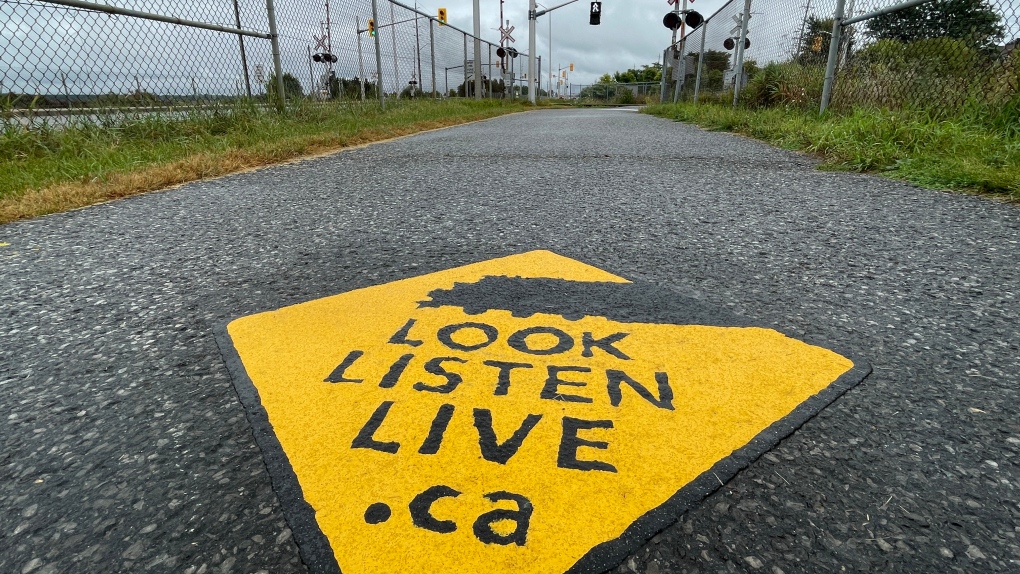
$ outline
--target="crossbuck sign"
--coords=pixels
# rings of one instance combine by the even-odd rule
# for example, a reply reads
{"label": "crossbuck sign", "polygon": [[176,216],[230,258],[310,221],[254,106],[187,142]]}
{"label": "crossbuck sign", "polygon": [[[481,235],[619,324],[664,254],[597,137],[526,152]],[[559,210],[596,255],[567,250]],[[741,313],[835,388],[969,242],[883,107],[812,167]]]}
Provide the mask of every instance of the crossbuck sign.
{"label": "crossbuck sign", "polygon": [[515,42],[515,40],[511,35],[515,28],[514,26],[510,26],[507,28],[500,27],[499,31],[501,34],[501,42]]}

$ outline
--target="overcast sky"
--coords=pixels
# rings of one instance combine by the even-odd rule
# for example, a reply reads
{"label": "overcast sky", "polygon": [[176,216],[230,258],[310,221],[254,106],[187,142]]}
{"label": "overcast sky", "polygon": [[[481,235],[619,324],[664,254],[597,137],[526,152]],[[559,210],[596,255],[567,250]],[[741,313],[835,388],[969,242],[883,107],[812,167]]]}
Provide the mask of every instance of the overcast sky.
{"label": "overcast sky", "polygon": [[[601,26],[591,26],[588,22],[590,0],[580,0],[539,18],[537,42],[538,53],[542,55],[544,76],[548,78],[547,60],[549,52],[549,18],[552,17],[552,60],[556,67],[575,63],[575,73],[570,76],[570,83],[583,84],[595,82],[602,75],[661,60],[662,50],[670,43],[671,31],[663,26],[662,17],[673,8],[664,0],[604,0]],[[440,7],[446,7],[451,24],[468,31],[473,32],[472,0],[429,0],[418,5],[425,12],[433,12]],[[527,0],[508,0],[503,6],[504,16],[514,27],[515,48],[526,52],[528,45]],[[498,41],[498,32],[491,29],[499,27],[499,0],[480,0],[481,37]],[[688,6],[698,11],[706,18],[723,4],[726,0],[696,0]],[[542,2],[547,7],[558,4],[564,0]]]}

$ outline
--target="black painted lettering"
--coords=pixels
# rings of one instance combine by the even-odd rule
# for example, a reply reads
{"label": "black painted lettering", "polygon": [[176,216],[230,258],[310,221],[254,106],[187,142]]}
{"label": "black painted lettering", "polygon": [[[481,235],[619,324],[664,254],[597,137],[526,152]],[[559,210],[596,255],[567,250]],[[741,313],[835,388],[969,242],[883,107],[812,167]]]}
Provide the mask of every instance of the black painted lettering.
{"label": "black painted lettering", "polygon": [[345,371],[365,353],[359,350],[351,350],[345,358],[324,380],[324,382],[337,383],[345,382],[354,383],[361,383],[364,379],[350,379],[345,377]]}
{"label": "black painted lettering", "polygon": [[381,380],[379,384],[380,388],[391,388],[395,386],[410,361],[415,356],[412,354],[404,354],[397,361],[393,363],[388,371]]}
{"label": "black painted lettering", "polygon": [[[438,340],[446,346],[452,349],[460,351],[473,351],[486,347],[495,341],[498,337],[498,330],[494,327],[483,323],[469,322],[456,324],[443,327],[438,331],[437,336]],[[466,329],[472,329],[480,331],[486,337],[486,341],[471,345],[466,345],[453,340],[454,333]]]}
{"label": "black painted lettering", "polygon": [[451,533],[457,530],[457,524],[451,520],[439,520],[431,514],[431,505],[441,498],[450,497],[454,498],[462,494],[447,485],[437,485],[429,488],[414,497],[409,506],[413,524],[417,527],[439,533]]}
{"label": "black painted lettering", "polygon": [[556,366],[550,365],[547,367],[548,377],[539,396],[544,399],[564,401],[569,402],[592,403],[593,399],[586,397],[561,393],[558,386],[566,386],[583,387],[588,384],[585,382],[561,380],[558,375],[563,372],[591,372],[591,368],[578,366]]}
{"label": "black painted lettering", "polygon": [[473,412],[474,416],[474,423],[479,436],[479,444],[482,455],[485,460],[505,465],[510,458],[514,456],[530,432],[541,419],[543,415],[529,414],[518,429],[503,444],[499,444],[492,425],[492,413],[487,409],[480,409],[476,408]]}
{"label": "black painted lettering", "polygon": [[428,435],[424,442],[418,451],[420,454],[429,455],[436,454],[440,448],[444,435],[455,409],[454,405],[450,404],[442,404],[431,424]]}
{"label": "black painted lettering", "polygon": [[608,382],[607,387],[611,405],[618,408],[622,398],[621,383],[626,383],[643,398],[657,407],[666,410],[675,410],[672,403],[673,395],[666,372],[656,372],[655,377],[658,387],[659,399],[655,398],[649,390],[622,371],[616,370],[606,370]]}
{"label": "black painted lettering", "polygon": [[582,343],[583,349],[581,353],[583,357],[593,357],[592,347],[596,347],[615,357],[625,360],[629,360],[631,358],[612,345],[630,334],[629,333],[619,332],[597,339],[596,340],[590,332],[583,332]]}
{"label": "black painted lettering", "polygon": [[510,384],[510,371],[516,368],[533,368],[533,365],[524,363],[507,362],[491,360],[487,360],[482,363],[487,366],[495,367],[499,369],[497,384],[495,388],[494,395],[507,395]]}
{"label": "black painted lettering", "polygon": [[[508,338],[507,342],[510,347],[520,352],[536,355],[549,355],[562,353],[568,351],[573,348],[574,342],[573,338],[568,334],[559,329],[552,327],[537,326],[518,331],[514,333]],[[547,349],[535,349],[530,347],[527,341],[528,337],[538,334],[545,334],[552,335],[557,338],[557,342],[554,346]]]}
{"label": "black painted lettering", "polygon": [[369,449],[394,454],[398,451],[400,445],[396,442],[380,442],[373,437],[386,417],[390,409],[394,403],[393,401],[385,401],[380,404],[352,442],[351,449],[360,448]]}
{"label": "black painted lettering", "polygon": [[423,342],[419,340],[408,339],[407,337],[411,328],[412,328],[416,321],[415,319],[411,318],[405,323],[403,327],[399,330],[389,339],[388,343],[395,344],[401,344],[415,347],[420,346]]}
{"label": "black painted lettering", "polygon": [[453,391],[463,380],[460,374],[446,371],[442,364],[443,362],[452,361],[462,363],[468,362],[463,359],[455,357],[439,357],[429,360],[424,367],[425,371],[432,374],[444,377],[447,381],[445,384],[436,386],[426,384],[422,382],[418,382],[414,384],[413,389],[420,391],[427,391],[447,394]]}
{"label": "black painted lettering", "polygon": [[557,466],[561,468],[587,471],[596,470],[610,472],[617,472],[616,468],[611,464],[600,461],[577,460],[577,449],[581,447],[590,447],[604,450],[608,448],[608,443],[603,441],[591,441],[583,439],[577,436],[578,430],[595,429],[613,429],[613,422],[609,420],[599,420],[591,421],[569,417],[564,417],[562,421],[562,433],[557,460]]}
{"label": "black painted lettering", "polygon": [[[498,509],[481,514],[473,524],[473,531],[477,539],[486,544],[495,544],[504,545],[515,544],[519,546],[525,546],[533,508],[532,503],[524,496],[504,491],[491,492],[483,496],[492,502],[509,501],[516,503],[518,510]],[[496,532],[492,525],[496,522],[504,520],[513,521],[516,525],[514,531],[505,535]]]}

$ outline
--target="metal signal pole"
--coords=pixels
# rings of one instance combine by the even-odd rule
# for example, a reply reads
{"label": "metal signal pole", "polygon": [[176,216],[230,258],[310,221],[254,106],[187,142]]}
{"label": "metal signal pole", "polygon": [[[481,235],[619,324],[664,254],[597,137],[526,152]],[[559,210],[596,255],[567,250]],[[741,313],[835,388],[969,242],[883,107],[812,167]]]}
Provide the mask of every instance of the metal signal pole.
{"label": "metal signal pole", "polygon": [[536,29],[538,17],[549,13],[556,9],[569,5],[579,0],[571,0],[541,11],[537,11],[536,0],[529,0],[529,42],[528,65],[528,96],[531,103],[536,103],[535,77],[536,69],[536,39],[537,31]]}

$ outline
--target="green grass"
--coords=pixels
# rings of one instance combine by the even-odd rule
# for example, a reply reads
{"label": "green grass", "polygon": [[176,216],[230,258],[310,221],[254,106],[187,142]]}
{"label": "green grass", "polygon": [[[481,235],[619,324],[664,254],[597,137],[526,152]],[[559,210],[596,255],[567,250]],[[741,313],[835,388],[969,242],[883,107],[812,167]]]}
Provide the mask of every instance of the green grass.
{"label": "green grass", "polygon": [[217,113],[174,118],[154,115],[130,121],[85,124],[66,127],[43,126],[28,130],[9,120],[0,125],[0,223],[68,209],[190,181],[387,138],[528,109],[521,103],[510,104],[492,100],[402,101],[388,100],[385,112],[375,103],[294,104],[284,115],[245,104]]}
{"label": "green grass", "polygon": [[815,113],[787,108],[737,109],[723,105],[682,103],[654,105],[643,108],[644,113],[699,125],[708,129],[741,133],[786,149],[810,152],[824,159],[823,169],[878,173],[930,188],[1000,194],[1020,201],[1020,136],[1014,128],[1004,128],[967,116],[956,119],[936,119],[922,112],[894,111],[860,108],[846,114],[830,114],[820,117]]}

